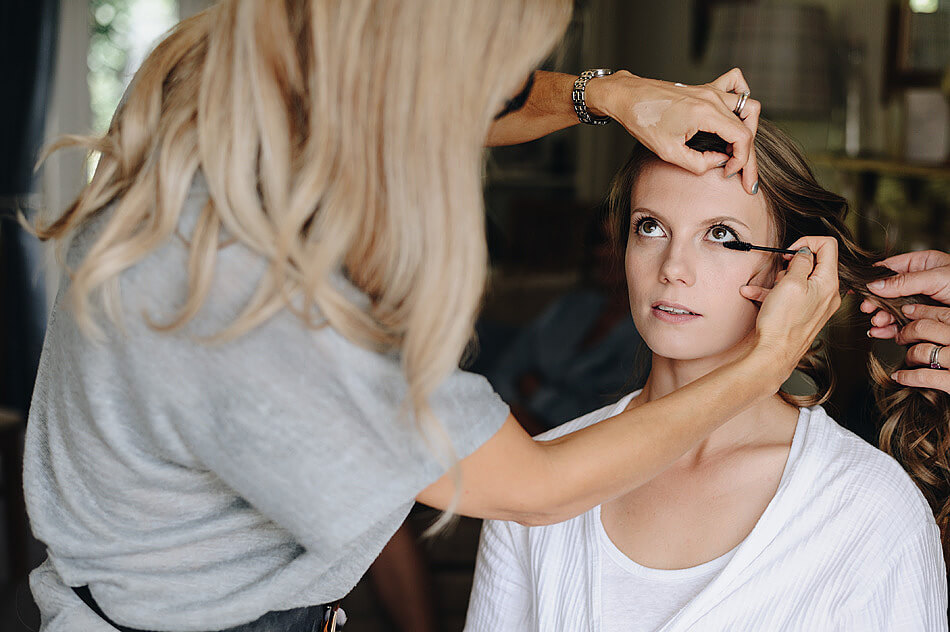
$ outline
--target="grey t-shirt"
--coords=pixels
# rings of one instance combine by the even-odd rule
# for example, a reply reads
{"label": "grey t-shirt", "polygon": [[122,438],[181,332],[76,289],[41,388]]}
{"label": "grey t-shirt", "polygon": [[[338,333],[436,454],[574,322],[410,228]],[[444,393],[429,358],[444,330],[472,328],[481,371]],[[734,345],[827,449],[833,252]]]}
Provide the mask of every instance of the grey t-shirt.
{"label": "grey t-shirt", "polygon": [[[64,302],[61,288],[47,332],[28,428],[24,472],[26,498],[34,533],[48,548],[49,560],[31,575],[32,590],[43,613],[45,630],[107,630],[66,587],[87,584],[104,611],[118,623],[139,628],[175,631],[220,629],[254,619],[266,612],[328,602],[342,597],[353,587],[406,516],[416,495],[445,471],[407,415],[399,417],[407,387],[397,359],[356,346],[329,327],[310,329],[286,311],[232,342],[212,346],[198,341],[196,335],[220,330],[247,303],[265,267],[260,258],[238,243],[219,250],[214,287],[198,318],[183,331],[162,334],[148,327],[141,314],[166,323],[186,296],[187,245],[177,236],[121,276],[125,333],[99,317],[106,339],[99,343],[82,334]],[[482,377],[457,370],[430,400],[461,458],[471,453],[500,428],[509,410]],[[207,194],[198,178],[191,192],[180,225],[189,236]],[[99,219],[78,236],[69,255],[75,265],[103,226]]]}

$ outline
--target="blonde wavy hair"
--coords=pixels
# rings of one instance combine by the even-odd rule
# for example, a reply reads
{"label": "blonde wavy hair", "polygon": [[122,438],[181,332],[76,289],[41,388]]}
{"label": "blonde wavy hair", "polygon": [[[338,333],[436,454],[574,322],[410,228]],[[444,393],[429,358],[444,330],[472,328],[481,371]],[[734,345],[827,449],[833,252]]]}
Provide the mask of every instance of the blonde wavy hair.
{"label": "blonde wavy hair", "polygon": [[[422,434],[452,466],[458,461],[442,425],[432,414],[427,398],[456,366],[470,337],[485,283],[487,263],[481,181],[484,142],[493,116],[558,41],[571,16],[570,0],[225,0],[175,27],[143,63],[104,138],[63,137],[46,152],[77,145],[102,154],[93,178],[60,217],[35,227],[39,237],[64,243],[105,206],[113,204],[103,231],[71,275],[70,301],[79,323],[90,333],[97,330],[92,308],[99,299],[109,319],[121,319],[118,277],[174,235],[193,179],[200,169],[211,195],[189,240],[188,298],[173,321],[152,326],[169,331],[181,328],[198,313],[211,288],[220,238],[226,234],[269,261],[268,270],[241,314],[215,340],[225,341],[244,334],[279,311],[292,310],[310,326],[328,324],[354,342],[376,350],[398,350],[408,385],[408,401]],[[330,280],[340,270],[371,299],[368,306],[353,303]]]}

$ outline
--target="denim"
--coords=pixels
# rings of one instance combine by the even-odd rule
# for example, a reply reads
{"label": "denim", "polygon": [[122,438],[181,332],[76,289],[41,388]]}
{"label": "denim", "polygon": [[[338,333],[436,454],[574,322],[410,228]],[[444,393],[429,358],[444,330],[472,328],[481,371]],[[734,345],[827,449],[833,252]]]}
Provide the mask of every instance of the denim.
{"label": "denim", "polygon": [[320,632],[325,610],[325,606],[312,606],[283,611],[270,611],[255,621],[222,630],[221,632]]}
{"label": "denim", "polygon": [[[326,618],[327,606],[316,605],[281,611],[271,611],[253,621],[224,629],[216,632],[321,632],[322,624]],[[121,632],[145,632],[117,624],[106,615],[88,592],[88,588],[84,587],[73,589],[80,598],[101,618]],[[341,628],[345,615],[337,620],[337,629]]]}

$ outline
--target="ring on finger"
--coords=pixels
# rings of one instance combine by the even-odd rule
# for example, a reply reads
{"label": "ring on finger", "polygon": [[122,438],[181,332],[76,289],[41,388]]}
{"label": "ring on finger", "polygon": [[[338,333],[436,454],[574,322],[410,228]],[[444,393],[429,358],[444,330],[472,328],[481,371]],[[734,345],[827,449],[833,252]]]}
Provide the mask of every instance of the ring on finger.
{"label": "ring on finger", "polygon": [[934,345],[930,353],[929,364],[931,369],[941,369],[945,368],[940,364],[938,357],[939,352],[945,345],[934,344]]}
{"label": "ring on finger", "polygon": [[750,95],[750,91],[744,91],[739,94],[739,99],[736,106],[733,111],[736,115],[741,117],[742,111]]}

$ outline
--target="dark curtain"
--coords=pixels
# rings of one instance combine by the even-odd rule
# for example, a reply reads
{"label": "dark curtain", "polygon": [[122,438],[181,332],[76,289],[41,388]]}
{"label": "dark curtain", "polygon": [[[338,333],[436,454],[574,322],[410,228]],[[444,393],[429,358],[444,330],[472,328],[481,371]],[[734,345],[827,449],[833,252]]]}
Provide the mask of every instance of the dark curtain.
{"label": "dark curtain", "polygon": [[1,0],[0,12],[0,95],[0,167],[0,406],[27,411],[45,326],[46,310],[38,245],[35,239],[21,228],[16,219],[17,210],[29,211],[24,208],[28,195],[36,190],[36,180],[33,170],[42,143],[54,69],[60,0]]}

